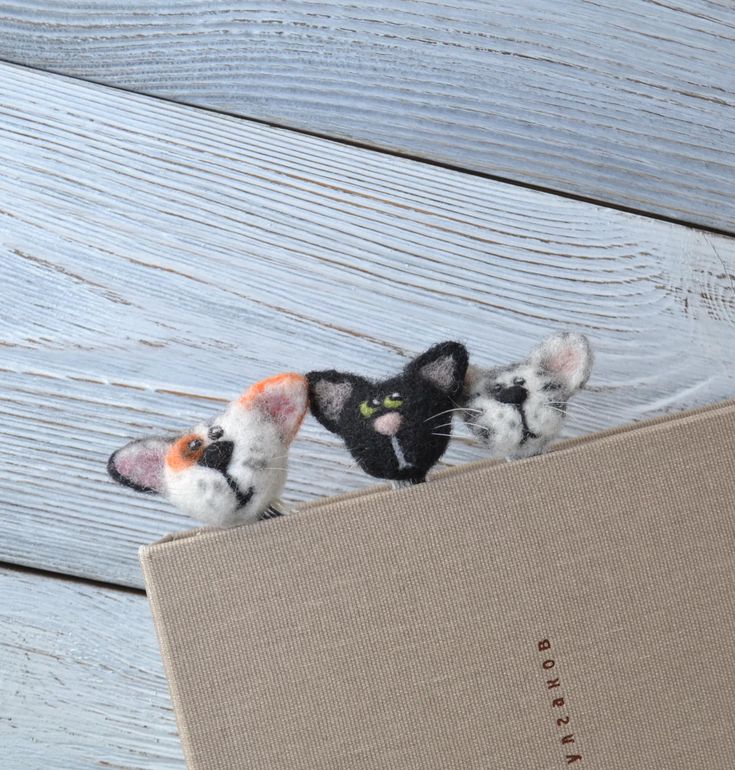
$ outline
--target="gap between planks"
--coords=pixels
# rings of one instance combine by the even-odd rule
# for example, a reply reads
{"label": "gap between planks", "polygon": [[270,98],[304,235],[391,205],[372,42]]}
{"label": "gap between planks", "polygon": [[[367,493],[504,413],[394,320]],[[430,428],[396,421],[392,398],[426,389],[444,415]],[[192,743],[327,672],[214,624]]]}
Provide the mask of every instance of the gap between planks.
{"label": "gap between planks", "polygon": [[146,597],[148,592],[143,588],[74,574],[67,572],[60,572],[33,566],[0,560],[0,571],[11,573],[25,574],[70,583],[84,585],[99,589],[116,591]]}
{"label": "gap between planks", "polygon": [[475,0],[430,0],[408,4],[372,2],[233,0],[225,5],[209,0],[179,5],[168,0],[102,0],[60,12],[52,0],[25,0],[6,4],[0,14],[0,57],[27,65],[223,111],[355,140],[539,185],[642,210],[731,230],[733,223],[733,82],[728,76],[735,46],[735,14],[728,3],[693,0],[603,3],[581,0],[561,4],[546,0],[478,4]]}
{"label": "gap between planks", "polygon": [[573,201],[598,206],[655,220],[696,229],[718,235],[735,236],[735,222],[730,230],[686,219],[671,216],[645,209],[628,206],[604,199],[591,197],[561,189],[495,174],[476,169],[398,150],[284,123],[239,114],[235,112],[204,105],[192,104],[161,95],[145,93],[99,80],[70,75],[58,70],[41,68],[10,59],[0,59],[0,63],[89,83],[105,88],[132,94],[160,102],[186,106],[203,112],[223,116],[266,127],[290,132],[294,134],[327,141],[353,148],[423,164],[429,166],[546,194],[550,194]]}

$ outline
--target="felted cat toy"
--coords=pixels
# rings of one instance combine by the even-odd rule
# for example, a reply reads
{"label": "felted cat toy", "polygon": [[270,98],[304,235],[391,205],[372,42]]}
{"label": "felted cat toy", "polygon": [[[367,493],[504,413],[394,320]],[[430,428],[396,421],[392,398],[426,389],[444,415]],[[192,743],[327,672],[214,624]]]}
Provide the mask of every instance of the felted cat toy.
{"label": "felted cat toy", "polygon": [[560,433],[566,413],[569,398],[587,383],[593,363],[593,356],[587,337],[578,333],[555,333],[547,338],[523,361],[488,369],[469,366],[465,385],[463,418],[473,434],[497,456],[510,460],[539,454]]}
{"label": "felted cat toy", "polygon": [[227,526],[267,519],[284,514],[276,501],[286,481],[287,453],[307,410],[308,388],[306,379],[298,374],[286,372],[255,384],[211,422],[198,425],[189,432],[176,438],[149,437],[133,441],[114,452],[108,462],[108,472],[114,480],[139,492],[161,494],[189,516],[211,524]]}
{"label": "felted cat toy", "polygon": [[326,429],[339,435],[358,464],[365,472],[375,477],[392,480],[395,487],[423,482],[429,469],[439,460],[448,445],[451,429],[451,418],[458,405],[468,364],[468,355],[464,346],[456,342],[443,342],[431,348],[410,362],[400,374],[381,381],[370,380],[354,374],[332,370],[308,372],[310,407],[313,415]]}

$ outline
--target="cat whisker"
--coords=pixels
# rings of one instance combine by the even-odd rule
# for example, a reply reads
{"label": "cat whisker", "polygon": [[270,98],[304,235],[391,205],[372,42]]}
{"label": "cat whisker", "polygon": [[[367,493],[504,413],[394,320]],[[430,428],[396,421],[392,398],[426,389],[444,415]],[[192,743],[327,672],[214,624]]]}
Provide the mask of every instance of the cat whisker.
{"label": "cat whisker", "polygon": [[424,422],[428,421],[442,415],[453,412],[462,412],[466,411],[473,412],[480,412],[481,410],[474,409],[467,407],[458,407],[456,408],[451,408],[435,414],[424,420]]}
{"label": "cat whisker", "polygon": [[361,456],[357,458],[351,464],[346,467],[346,471],[350,471],[359,466],[360,462],[361,463],[363,459],[363,457]]}
{"label": "cat whisker", "polygon": [[445,437],[451,438],[452,436],[452,434],[451,434],[432,432],[432,434],[430,435]]}
{"label": "cat whisker", "polygon": [[[567,415],[570,409],[572,411],[577,411],[577,407],[575,404],[568,409],[564,409],[556,406],[552,404],[547,404],[548,407],[558,412],[563,415]],[[595,416],[596,413],[592,410],[587,410],[583,409],[580,410],[583,414],[591,416]]]}
{"label": "cat whisker", "polygon": [[589,408],[575,403],[570,405],[569,409],[575,411],[579,411],[583,413],[594,416],[598,413],[594,410]]}

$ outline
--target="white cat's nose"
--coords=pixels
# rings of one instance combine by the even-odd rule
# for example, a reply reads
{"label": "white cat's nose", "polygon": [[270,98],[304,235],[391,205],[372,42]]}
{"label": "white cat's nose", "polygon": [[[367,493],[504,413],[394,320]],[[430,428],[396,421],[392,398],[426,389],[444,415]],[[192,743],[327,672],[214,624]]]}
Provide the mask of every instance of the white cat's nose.
{"label": "white cat's nose", "polygon": [[396,435],[402,423],[403,417],[397,412],[388,412],[375,419],[373,423],[374,429],[379,433],[388,436],[392,436]]}

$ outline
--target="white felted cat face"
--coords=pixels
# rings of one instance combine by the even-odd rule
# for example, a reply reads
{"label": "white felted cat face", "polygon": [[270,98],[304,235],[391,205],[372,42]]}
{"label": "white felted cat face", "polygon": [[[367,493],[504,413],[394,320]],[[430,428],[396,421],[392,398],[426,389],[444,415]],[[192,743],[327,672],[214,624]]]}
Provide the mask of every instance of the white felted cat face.
{"label": "white felted cat face", "polygon": [[465,386],[463,418],[475,436],[490,449],[493,455],[510,459],[532,456],[539,453],[560,433],[570,397],[587,383],[593,362],[592,351],[585,336],[577,333],[556,333],[544,340],[525,361],[484,370],[471,366],[468,370]]}
{"label": "white felted cat face", "polygon": [[188,515],[211,524],[226,526],[270,518],[269,507],[279,496],[286,481],[288,447],[297,433],[307,408],[307,383],[303,376],[289,373],[270,378],[251,387],[240,399],[229,404],[225,411],[211,422],[197,426],[191,432],[174,439],[148,438],[131,442],[114,453],[109,459],[108,470],[113,479],[140,492],[159,493]]}

